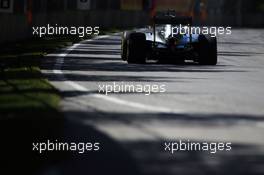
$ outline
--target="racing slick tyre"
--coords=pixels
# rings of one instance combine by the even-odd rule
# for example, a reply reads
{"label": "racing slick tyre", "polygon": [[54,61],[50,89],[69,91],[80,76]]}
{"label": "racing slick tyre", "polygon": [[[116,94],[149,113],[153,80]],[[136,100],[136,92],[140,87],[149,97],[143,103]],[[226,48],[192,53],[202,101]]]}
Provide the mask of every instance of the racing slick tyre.
{"label": "racing slick tyre", "polygon": [[122,36],[121,45],[121,57],[123,61],[127,61],[127,47],[128,39],[129,35],[133,32],[131,31],[125,31]]}
{"label": "racing slick tyre", "polygon": [[127,61],[128,63],[143,64],[146,62],[146,37],[144,33],[143,33],[133,32],[135,33],[130,33],[127,44]]}
{"label": "racing slick tyre", "polygon": [[205,35],[200,35],[198,39],[199,40],[198,53],[199,57],[198,60],[199,64],[204,65],[216,65],[217,63],[217,42],[216,38],[212,38],[211,36],[206,37]]}

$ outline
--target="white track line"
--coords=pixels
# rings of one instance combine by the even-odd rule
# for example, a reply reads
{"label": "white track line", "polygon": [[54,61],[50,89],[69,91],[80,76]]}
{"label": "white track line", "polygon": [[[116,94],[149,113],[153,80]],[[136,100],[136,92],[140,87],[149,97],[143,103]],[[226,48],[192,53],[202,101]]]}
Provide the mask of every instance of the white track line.
{"label": "white track line", "polygon": [[[99,36],[93,39],[86,40],[67,48],[65,52],[58,55],[57,56],[55,65],[53,71],[53,73],[58,75],[58,77],[64,80],[64,83],[70,86],[76,90],[76,91],[85,92],[89,92],[90,90],[83,86],[75,82],[67,80],[64,75],[63,70],[62,72],[62,67],[64,63],[64,58],[72,51],[83,43],[83,42],[92,41],[104,38],[110,37],[110,35],[105,35],[103,36]],[[90,97],[96,98],[110,102],[121,105],[138,109],[140,109],[154,112],[167,113],[179,113],[179,111],[177,111],[164,107],[160,107],[134,102],[129,101],[120,99],[115,97],[105,96],[107,95],[95,94],[89,94]]]}

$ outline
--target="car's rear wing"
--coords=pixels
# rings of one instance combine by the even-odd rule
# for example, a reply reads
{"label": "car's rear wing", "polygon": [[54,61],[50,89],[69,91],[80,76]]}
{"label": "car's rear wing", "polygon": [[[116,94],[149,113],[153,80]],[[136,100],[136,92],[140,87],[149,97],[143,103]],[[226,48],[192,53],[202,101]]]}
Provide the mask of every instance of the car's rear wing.
{"label": "car's rear wing", "polygon": [[[168,11],[164,13],[165,12],[160,12],[155,15],[153,19],[153,31],[154,37],[153,48],[156,49],[156,25],[159,24],[163,24],[180,25],[188,25],[189,27],[192,26],[192,17],[184,16],[177,16],[177,13],[173,10],[168,10]],[[192,36],[190,33],[190,44],[192,41]]]}
{"label": "car's rear wing", "polygon": [[183,25],[192,25],[192,17],[175,16],[169,16],[165,15],[167,16],[155,16],[154,19],[154,24],[165,24],[180,25],[180,24]]}

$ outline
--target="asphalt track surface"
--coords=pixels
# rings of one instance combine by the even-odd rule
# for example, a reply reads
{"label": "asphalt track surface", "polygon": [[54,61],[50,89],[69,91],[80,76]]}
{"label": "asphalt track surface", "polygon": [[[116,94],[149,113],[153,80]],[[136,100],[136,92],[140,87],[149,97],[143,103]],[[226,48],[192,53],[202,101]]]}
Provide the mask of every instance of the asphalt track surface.
{"label": "asphalt track surface", "polygon": [[[201,66],[189,62],[184,65],[149,63],[142,65],[131,64],[121,61],[120,54],[120,35],[105,36],[82,42],[57,53],[48,55],[51,64],[47,64],[44,71],[51,81],[62,93],[64,97],[61,107],[67,117],[70,134],[82,141],[95,140],[101,143],[101,152],[74,157],[68,160],[69,166],[62,165],[56,172],[60,174],[67,166],[67,174],[106,174],[178,175],[194,175],[215,174],[246,175],[264,174],[264,64],[264,30],[242,29],[233,31],[232,35],[218,37],[218,52],[219,64],[215,66]],[[207,152],[196,151],[176,152],[172,154],[164,150],[164,142],[176,142],[180,140],[195,142],[232,142],[232,151],[220,151],[215,154]],[[166,92],[152,94],[148,96],[141,93],[112,93],[107,96],[98,92],[98,86],[104,84],[110,84],[113,82],[122,83],[166,85]]]}

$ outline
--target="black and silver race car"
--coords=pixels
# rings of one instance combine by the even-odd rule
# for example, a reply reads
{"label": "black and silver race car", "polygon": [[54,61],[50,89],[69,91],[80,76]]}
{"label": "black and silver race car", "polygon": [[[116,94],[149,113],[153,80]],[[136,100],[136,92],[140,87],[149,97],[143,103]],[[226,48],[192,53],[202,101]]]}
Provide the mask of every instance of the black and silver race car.
{"label": "black and silver race car", "polygon": [[127,31],[123,32],[122,39],[122,43],[121,54],[122,60],[132,63],[141,64],[146,62],[146,60],[157,60],[160,62],[166,62],[170,61],[183,63],[186,60],[192,60],[202,65],[217,65],[217,42],[216,37],[212,37],[209,35],[188,33],[182,34],[173,31],[178,26],[189,28],[192,26],[192,17],[181,17],[174,15],[163,13],[155,16],[153,20],[153,24],[151,27],[134,31]]}

